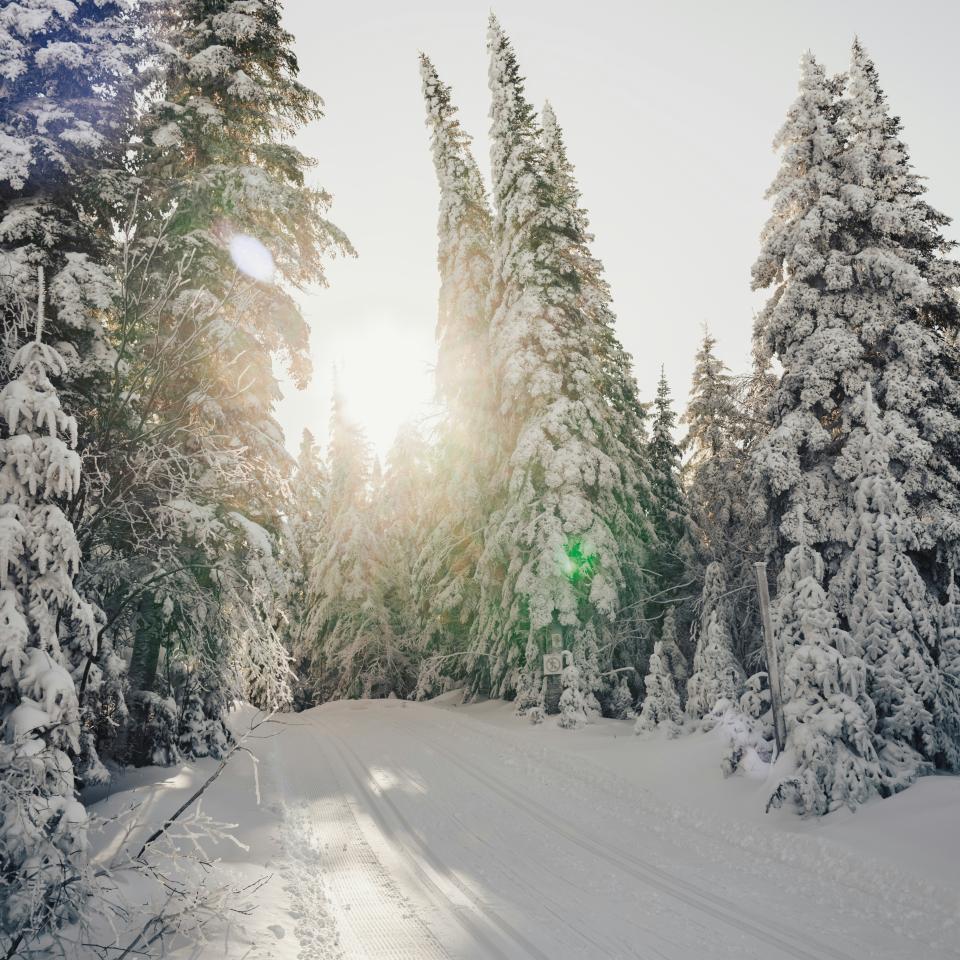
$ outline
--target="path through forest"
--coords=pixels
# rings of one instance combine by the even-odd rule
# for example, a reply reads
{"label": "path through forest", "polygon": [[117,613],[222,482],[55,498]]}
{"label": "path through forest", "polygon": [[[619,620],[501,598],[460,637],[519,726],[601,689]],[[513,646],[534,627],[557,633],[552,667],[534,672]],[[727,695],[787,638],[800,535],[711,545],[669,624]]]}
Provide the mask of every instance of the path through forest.
{"label": "path through forest", "polygon": [[[908,936],[924,933],[923,956],[950,956],[950,902],[926,903],[919,896],[912,924],[899,881],[891,876],[887,898],[880,898],[866,871],[859,878],[837,850],[835,862],[804,863],[799,841],[792,861],[716,834],[689,810],[665,807],[654,795],[581,758],[539,745],[525,725],[495,726],[458,711],[396,701],[337,703],[297,716],[264,759],[262,777],[283,808],[285,847],[292,862],[285,881],[292,902],[300,907],[300,956],[363,958],[550,958],[711,958],[819,960],[917,956],[920,945]],[[314,931],[332,928],[336,932],[322,942]]]}
{"label": "path through forest", "polygon": [[[671,743],[644,743],[630,735],[630,724],[608,721],[576,733],[519,723],[504,704],[457,708],[393,701],[340,702],[286,718],[280,735],[252,744],[260,759],[261,804],[250,800],[249,769],[238,759],[205,798],[206,813],[240,822],[239,834],[251,851],[223,855],[244,860],[243,869],[274,874],[254,923],[267,938],[256,954],[287,960],[528,960],[647,958],[651,960],[890,960],[921,956],[930,960],[958,956],[960,885],[911,874],[920,858],[896,864],[897,846],[877,847],[888,859],[870,860],[861,850],[890,832],[867,809],[831,831],[782,812],[759,820],[716,809],[710,796],[727,795],[738,809],[756,804],[763,786],[720,780],[716,764],[702,777],[696,751],[719,749],[708,736],[696,735]],[[934,819],[939,805],[956,810],[956,780],[910,790],[915,805],[925,799]],[[658,786],[673,769],[674,793]],[[686,785],[676,767],[693,770]]]}

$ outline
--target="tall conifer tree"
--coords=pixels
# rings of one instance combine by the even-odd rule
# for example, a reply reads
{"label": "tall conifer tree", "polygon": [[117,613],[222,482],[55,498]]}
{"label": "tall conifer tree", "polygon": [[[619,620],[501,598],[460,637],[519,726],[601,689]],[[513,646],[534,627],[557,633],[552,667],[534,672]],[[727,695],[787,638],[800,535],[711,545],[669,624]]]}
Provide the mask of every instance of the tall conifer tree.
{"label": "tall conifer tree", "polygon": [[650,529],[646,513],[649,498],[642,447],[642,418],[626,356],[613,335],[609,291],[589,246],[591,239],[559,128],[548,109],[542,130],[526,98],[513,47],[493,17],[488,34],[492,104],[491,153],[495,223],[495,270],[491,301],[491,360],[498,404],[500,453],[493,513],[487,528],[480,570],[481,600],[472,647],[473,686],[500,696],[518,690],[520,708],[538,701],[541,694],[540,656],[550,625],[563,629],[576,663],[576,683],[586,709],[601,684],[598,667],[608,657],[618,616],[641,596]]}
{"label": "tall conifer tree", "polygon": [[922,182],[912,171],[896,118],[890,115],[872,64],[856,43],[845,90],[841,79],[829,80],[810,55],[803,60],[800,93],[775,144],[782,149],[782,167],[770,190],[775,205],[754,270],[754,287],[775,286],[775,293],[758,319],[757,333],[765,352],[778,358],[784,369],[771,404],[772,431],[758,449],[760,472],[771,496],[775,520],[784,545],[804,542],[821,549],[830,578],[846,553],[845,534],[853,507],[849,491],[853,468],[843,454],[856,419],[852,410],[868,383],[878,408],[896,433],[890,468],[902,479],[927,578],[945,588],[947,575],[938,557],[952,555],[960,500],[957,445],[960,432],[957,363],[948,340],[958,330],[957,266],[943,257],[950,245],[941,232],[947,220],[924,201]]}
{"label": "tall conifer tree", "polygon": [[417,577],[427,618],[424,644],[434,657],[443,657],[444,670],[457,675],[463,668],[457,653],[465,650],[467,631],[477,612],[478,591],[476,569],[482,546],[482,530],[489,502],[495,447],[494,386],[489,372],[488,300],[492,274],[492,217],[482,177],[470,150],[470,138],[461,126],[449,87],[442,82],[428,57],[421,56],[421,77],[434,163],[440,194],[438,229],[438,264],[441,280],[437,329],[436,395],[444,411],[435,444],[434,528],[417,563]]}

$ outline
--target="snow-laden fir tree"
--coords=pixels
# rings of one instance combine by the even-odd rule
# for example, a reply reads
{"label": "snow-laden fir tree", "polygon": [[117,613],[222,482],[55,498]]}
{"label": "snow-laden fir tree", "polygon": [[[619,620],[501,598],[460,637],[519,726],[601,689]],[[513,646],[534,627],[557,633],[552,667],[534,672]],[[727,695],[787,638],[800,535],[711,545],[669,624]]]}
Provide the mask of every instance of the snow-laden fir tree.
{"label": "snow-laden fir tree", "polygon": [[934,660],[937,638],[936,604],[909,554],[918,548],[915,533],[907,519],[908,508],[902,486],[889,467],[894,433],[881,418],[867,386],[860,407],[861,425],[853,430],[844,455],[853,480],[855,514],[847,535],[851,551],[830,587],[841,608],[847,611],[851,652],[867,663],[867,689],[876,710],[878,734],[885,786],[892,790],[909,783],[930,763],[956,770],[960,764],[960,742],[953,738],[958,727],[955,703]]}
{"label": "snow-laden fir tree", "polygon": [[692,673],[687,682],[686,714],[692,719],[701,719],[711,713],[719,700],[738,702],[744,683],[744,673],[734,653],[734,645],[731,603],[727,595],[729,591],[723,566],[716,561],[707,566],[703,590],[694,624],[696,645]]}
{"label": "snow-laden fir tree", "polygon": [[626,677],[621,675],[609,699],[608,707],[610,716],[615,719],[625,719],[632,715],[634,697]]}
{"label": "snow-laden fir tree", "polygon": [[69,365],[56,349],[45,342],[42,292],[39,311],[31,315],[36,335],[16,351],[9,366],[13,375],[0,392],[0,665],[0,929],[10,942],[64,919],[75,899],[63,885],[78,883],[86,848],[87,815],[76,798],[71,755],[79,752],[81,731],[77,691],[63,647],[69,644],[87,648],[94,643],[99,624],[95,609],[77,593],[74,583],[81,557],[73,526],[64,511],[80,488],[81,462],[76,450],[77,422],[63,410],[53,380],[67,375]]}
{"label": "snow-laden fir tree", "polygon": [[312,705],[315,693],[309,667],[312,651],[307,623],[307,592],[312,569],[325,537],[327,521],[327,503],[329,480],[326,465],[312,433],[305,428],[291,485],[291,501],[285,535],[286,547],[285,558],[290,569],[291,587],[287,607],[286,642],[292,656],[296,678],[294,696],[296,705],[301,708]]}
{"label": "snow-laden fir tree", "polygon": [[[416,427],[409,423],[401,426],[387,456],[383,480],[376,491],[383,605],[387,613],[391,633],[408,653],[412,667],[419,662],[429,644],[425,622],[427,618],[424,593],[418,576],[422,554],[431,547],[428,536],[434,521],[434,502],[431,487],[434,477],[429,447]],[[392,689],[397,695],[406,696],[412,691],[408,686],[399,684]]]}
{"label": "snow-laden fir tree", "polygon": [[954,554],[960,497],[957,361],[950,342],[957,329],[957,266],[944,257],[950,245],[941,232],[948,220],[927,204],[900,137],[900,121],[890,114],[873,65],[859,44],[854,44],[848,78],[829,79],[809,53],[801,63],[800,92],[775,143],[782,153],[781,168],[769,191],[774,210],[763,232],[761,253],[753,269],[754,288],[775,288],[755,327],[761,352],[778,360],[784,370],[769,405],[772,429],[757,449],[757,463],[770,500],[782,554],[802,541],[821,552],[830,580],[849,550],[845,537],[855,509],[850,492],[852,461],[842,456],[856,422],[854,407],[869,383],[879,412],[893,433],[890,468],[903,484],[924,578],[945,588],[948,568],[941,560]]}
{"label": "snow-laden fir tree", "polygon": [[671,606],[665,611],[660,632],[659,648],[661,656],[681,698],[684,696],[689,675],[689,662],[679,646],[677,628],[675,608]]}
{"label": "snow-laden fir tree", "polygon": [[824,563],[813,548],[797,546],[787,555],[772,612],[775,634],[783,645],[782,688],[787,738],[786,754],[780,762],[790,767],[771,799],[773,806],[792,799],[802,812],[821,815],[844,805],[852,807],[874,796],[881,787],[881,771],[874,744],[875,712],[867,691],[867,668],[854,652],[855,643],[839,625],[829,597],[823,587]]}
{"label": "snow-laden fir tree", "polygon": [[683,721],[683,710],[668,660],[664,653],[663,642],[658,641],[649,660],[648,673],[644,680],[645,694],[639,715],[634,728],[636,734],[649,733],[661,726],[666,730],[669,736],[676,736]]}
{"label": "snow-laden fir tree", "polygon": [[[948,723],[944,725],[945,734],[955,742],[960,742],[960,592],[957,588],[952,572],[948,584],[946,599],[938,611],[938,624],[939,630],[937,660],[943,682],[942,692],[946,703],[946,716]],[[949,719],[952,718],[952,727]]]}
{"label": "snow-laden fir tree", "polygon": [[[756,476],[750,452],[766,431],[765,401],[772,381],[764,366],[758,364],[750,378],[734,378],[716,354],[716,340],[706,328],[696,356],[687,408],[682,419],[688,430],[683,442],[685,485],[694,544],[693,555],[688,577],[702,583],[705,567],[715,561],[723,565],[729,584],[743,586],[753,579],[753,562],[764,559],[769,546],[769,523],[762,497],[755,492]],[[732,593],[730,603],[736,653],[743,663],[750,662],[756,653],[761,637],[755,591],[745,588]]]}
{"label": "snow-laden fir tree", "polygon": [[492,217],[482,177],[471,152],[471,140],[460,124],[450,90],[439,78],[431,60],[421,56],[421,78],[439,192],[438,251],[440,286],[437,333],[436,397],[444,412],[434,443],[435,475],[432,494],[435,523],[417,564],[416,574],[427,619],[425,640],[429,654],[424,681],[431,685],[437,675],[461,673],[467,632],[477,613],[478,589],[476,574],[488,504],[496,437],[493,382],[490,373],[488,342],[488,301],[492,276]]}
{"label": "snow-laden fir tree", "polygon": [[[44,301],[46,341],[55,346],[64,364],[56,378],[59,393],[79,423],[77,446],[87,465],[80,482],[84,488],[66,509],[83,551],[88,557],[83,515],[101,511],[99,467],[91,441],[94,420],[105,405],[119,361],[108,333],[108,314],[118,290],[112,264],[115,208],[126,176],[123,169],[133,102],[133,67],[137,60],[131,10],[123,0],[78,0],[69,4],[37,0],[29,4],[4,4],[0,10],[0,352],[0,384],[17,375],[9,368],[19,346],[34,336],[23,318],[34,316],[27,304]],[[111,737],[126,716],[122,688],[123,660],[113,652],[111,637],[77,637],[64,637],[64,658],[80,689],[82,713],[81,749],[74,757],[78,774],[89,784],[107,775],[98,757],[97,741]],[[97,597],[82,577],[77,588],[86,597]],[[44,269],[45,291],[37,289],[38,266]]]}
{"label": "snow-laden fir tree", "polygon": [[[657,537],[657,547],[650,564],[655,572],[657,601],[660,605],[675,592],[683,592],[683,582],[690,565],[692,541],[687,504],[681,480],[681,448],[675,437],[677,417],[672,405],[671,393],[664,368],[661,368],[650,427],[650,441],[647,448],[649,481],[651,489],[650,519]],[[658,607],[648,609],[648,617],[656,614]]]}
{"label": "snow-laden fir tree", "polygon": [[[307,329],[294,298],[294,288],[323,280],[323,257],[350,247],[326,218],[330,197],[305,183],[312,162],[290,143],[297,129],[321,115],[319,98],[299,82],[297,61],[276,0],[165,0],[139,7],[145,31],[142,113],[131,141],[133,178],[120,219],[124,230],[123,311],[117,320],[125,371],[117,392],[132,399],[134,416],[104,415],[98,442],[110,482],[102,494],[107,522],[92,522],[86,536],[97,565],[88,567],[117,639],[132,643],[131,686],[163,700],[172,693],[180,700],[199,675],[217,691],[202,698],[212,710],[231,699],[236,678],[245,676],[268,701],[282,695],[285,682],[277,626],[286,584],[277,563],[288,477],[293,467],[272,409],[280,394],[273,359],[281,360],[299,385],[309,376]],[[237,661],[246,651],[255,658],[245,665]],[[269,695],[257,675],[269,677]]]}
{"label": "snow-laden fir tree", "polygon": [[481,598],[471,646],[472,687],[499,696],[516,692],[520,710],[541,700],[541,656],[550,626],[562,628],[575,665],[568,675],[587,711],[603,685],[599,669],[611,660],[618,618],[642,598],[650,529],[647,517],[649,490],[645,474],[643,420],[626,354],[614,336],[609,292],[599,263],[590,252],[590,232],[553,110],[544,110],[542,130],[527,99],[512,45],[493,17],[487,34],[490,59],[492,184],[496,216],[494,225],[495,267],[491,299],[491,370],[497,395],[499,455],[492,514],[486,528],[479,577]]}
{"label": "snow-laden fir tree", "polygon": [[329,489],[326,532],[312,568],[307,594],[307,638],[313,649],[308,668],[320,700],[362,696],[382,696],[411,690],[416,672],[403,639],[393,631],[385,601],[385,578],[375,513],[372,500],[372,460],[368,442],[360,429],[347,416],[341,397],[335,393],[332,407],[329,448]]}
{"label": "snow-laden fir tree", "polygon": [[36,301],[37,266],[44,266],[48,292],[46,307],[47,340],[59,344],[66,367],[61,378],[70,407],[80,417],[93,403],[114,358],[103,328],[102,313],[111,303],[116,288],[106,257],[112,237],[110,222],[111,205],[116,199],[132,101],[132,68],[136,54],[128,5],[120,0],[33,0],[28,4],[7,2],[0,7],[0,243],[0,315],[3,321],[0,345],[0,380],[7,381],[13,375],[9,366],[19,345],[32,335],[24,325],[24,302]]}
{"label": "snow-laden fir tree", "polygon": [[706,328],[696,356],[688,402],[682,420],[688,429],[682,445],[686,456],[684,470],[690,515],[700,540],[700,549],[708,559],[724,562],[729,576],[739,565],[735,553],[739,543],[738,533],[744,524],[746,493],[749,480],[744,444],[747,427],[738,392],[738,383],[716,354],[716,340]]}

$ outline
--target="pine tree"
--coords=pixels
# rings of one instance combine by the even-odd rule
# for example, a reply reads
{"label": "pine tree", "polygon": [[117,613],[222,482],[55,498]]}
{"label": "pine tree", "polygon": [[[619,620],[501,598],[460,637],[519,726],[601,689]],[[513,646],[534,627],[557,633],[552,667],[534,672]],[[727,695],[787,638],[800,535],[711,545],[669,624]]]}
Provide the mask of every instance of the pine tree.
{"label": "pine tree", "polygon": [[[690,579],[703,582],[705,567],[715,560],[723,565],[728,583],[742,585],[753,578],[752,564],[765,558],[770,540],[767,515],[755,490],[756,476],[750,452],[766,430],[764,404],[772,380],[762,365],[748,379],[735,379],[716,355],[716,340],[706,328],[696,358],[688,404],[683,419],[688,429],[682,445],[687,458],[684,467],[687,497],[695,546],[688,570]],[[761,638],[754,590],[739,590],[733,594],[730,605],[736,655],[746,664],[755,654]]]}
{"label": "pine tree", "polygon": [[795,773],[782,781],[770,801],[776,806],[791,798],[804,813],[823,814],[844,805],[852,807],[872,797],[880,789],[881,773],[873,738],[875,716],[872,702],[867,694],[867,672],[863,661],[852,653],[853,641],[840,627],[822,583],[824,571],[823,561],[813,549],[804,546],[793,548],[786,558],[773,613],[775,632],[785,647],[782,687],[789,756],[795,765]]}
{"label": "pine tree", "polygon": [[943,682],[942,692],[945,701],[944,718],[944,731],[953,743],[960,743],[960,595],[951,572],[945,601],[938,611],[938,654],[937,661]]}
{"label": "pine tree", "polygon": [[774,293],[757,321],[760,352],[777,359],[784,369],[770,404],[772,431],[758,448],[758,464],[771,501],[782,553],[800,541],[820,550],[831,578],[847,553],[846,534],[852,513],[850,461],[842,456],[856,422],[855,406],[868,383],[879,411],[895,433],[890,469],[902,480],[925,577],[945,587],[946,571],[936,557],[953,555],[960,475],[957,471],[958,410],[957,363],[949,344],[957,329],[957,266],[943,257],[950,245],[941,234],[947,220],[923,201],[923,185],[911,169],[897,119],[890,115],[873,66],[859,45],[855,43],[848,80],[829,80],[809,54],[803,60],[800,93],[775,144],[782,149],[782,166],[769,192],[775,202],[753,275],[755,288],[774,286]]}
{"label": "pine tree", "polygon": [[[417,664],[428,646],[425,605],[418,575],[421,555],[430,547],[427,537],[432,519],[431,484],[433,480],[429,448],[415,426],[405,423],[400,429],[386,459],[386,468],[378,499],[380,526],[379,533],[383,588],[383,604],[387,611],[392,633],[409,656],[412,665]],[[401,686],[393,691],[404,696],[411,692],[407,686]]]}
{"label": "pine tree", "polygon": [[951,737],[958,727],[953,704],[932,656],[936,646],[935,605],[909,553],[917,548],[915,533],[907,521],[908,509],[902,487],[889,468],[894,432],[880,419],[868,384],[862,402],[862,426],[854,430],[845,452],[857,474],[853,483],[855,516],[847,536],[852,550],[831,586],[841,608],[847,610],[852,652],[868,664],[868,691],[876,710],[885,781],[893,790],[912,781],[924,768],[924,761],[956,769],[960,763],[960,742]]}
{"label": "pine tree", "polygon": [[[123,167],[133,104],[133,68],[138,59],[132,14],[124,2],[85,0],[67,4],[38,0],[28,6],[7,3],[0,11],[0,139],[3,143],[0,170],[0,384],[18,375],[10,367],[19,347],[31,338],[29,301],[43,300],[45,334],[64,362],[56,377],[58,392],[78,423],[76,446],[87,466],[80,478],[82,489],[64,508],[85,556],[90,557],[84,535],[85,515],[99,511],[102,468],[93,438],[98,413],[105,404],[119,362],[108,328],[117,293],[113,246],[115,213],[126,176]],[[80,689],[82,724],[79,751],[73,756],[78,774],[86,784],[106,779],[106,771],[98,756],[98,741],[109,739],[126,715],[122,686],[123,659],[113,652],[111,638],[94,634],[64,638],[64,658]],[[88,567],[77,580],[77,590],[88,599],[97,597],[87,581]],[[43,267],[44,290],[37,288],[38,267]]]}
{"label": "pine tree", "polygon": [[416,574],[426,613],[430,672],[460,673],[463,665],[458,653],[465,651],[468,628],[477,615],[478,590],[476,570],[482,547],[482,530],[489,502],[495,438],[494,394],[489,372],[488,329],[488,298],[492,275],[492,218],[482,177],[470,150],[470,138],[460,125],[449,87],[441,82],[429,58],[421,56],[421,76],[435,170],[440,194],[438,261],[441,282],[437,328],[438,352],[435,392],[444,412],[434,447],[436,485],[432,496],[435,525],[418,562]]}
{"label": "pine tree", "polygon": [[35,338],[17,349],[9,367],[14,376],[0,392],[0,620],[0,847],[3,851],[0,879],[0,926],[12,942],[25,930],[39,931],[65,918],[76,901],[63,884],[78,882],[86,848],[87,815],[75,796],[71,755],[80,752],[80,714],[77,692],[64,645],[92,645],[99,627],[95,609],[78,594],[73,581],[81,560],[74,529],[63,509],[79,491],[81,468],[77,447],[77,422],[63,411],[53,380],[68,374],[68,364],[56,349],[45,343],[41,269],[39,312],[33,315]]}
{"label": "pine tree", "polygon": [[500,696],[517,691],[520,708],[540,699],[540,657],[547,629],[556,624],[564,630],[576,663],[569,675],[586,710],[593,709],[595,693],[602,688],[600,659],[609,660],[618,617],[641,597],[650,531],[645,512],[649,499],[642,448],[643,422],[627,358],[613,334],[609,292],[599,264],[589,251],[590,235],[561,134],[551,110],[545,110],[542,130],[524,93],[514,49],[493,17],[488,36],[492,101],[491,154],[494,204],[495,277],[491,297],[491,357],[499,414],[499,456],[492,515],[486,529],[479,573],[481,601],[471,647],[472,687]]}
{"label": "pine tree", "polygon": [[722,565],[715,561],[707,567],[703,589],[695,622],[696,648],[693,661],[693,671],[687,683],[686,713],[691,719],[699,720],[711,713],[719,700],[738,702],[745,680],[742,668],[735,657],[731,605],[727,596],[728,590],[726,576]]}
{"label": "pine tree", "polygon": [[657,642],[649,661],[648,673],[645,679],[645,694],[640,713],[635,725],[635,733],[649,733],[659,726],[663,726],[667,731],[669,736],[676,736],[683,721],[683,712],[668,660],[664,653],[662,642]]}

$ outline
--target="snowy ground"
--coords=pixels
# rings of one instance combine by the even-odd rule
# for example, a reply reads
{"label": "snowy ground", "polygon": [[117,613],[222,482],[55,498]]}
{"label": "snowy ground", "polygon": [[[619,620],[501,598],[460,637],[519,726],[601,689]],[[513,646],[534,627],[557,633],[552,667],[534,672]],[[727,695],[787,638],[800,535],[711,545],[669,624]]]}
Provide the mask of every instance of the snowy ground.
{"label": "snowy ground", "polygon": [[[278,737],[252,741],[259,762],[261,802],[258,806],[249,759],[238,755],[205,797],[203,809],[211,817],[240,823],[237,833],[249,850],[219,843],[220,869],[238,888],[269,874],[245,933],[232,925],[198,954],[286,960],[361,960],[647,958],[654,960],[859,960],[960,958],[960,778],[927,778],[900,797],[806,822],[786,812],[762,813],[769,788],[757,778],[724,780],[718,769],[722,745],[716,734],[697,734],[670,742],[634,738],[629,722],[603,721],[577,733],[519,722],[502,702],[457,707],[453,697],[427,704],[387,701],[341,702],[285,718]],[[108,813],[140,798],[156,820],[180,804],[215,765],[210,762],[180,771],[139,771],[99,806]]]}

